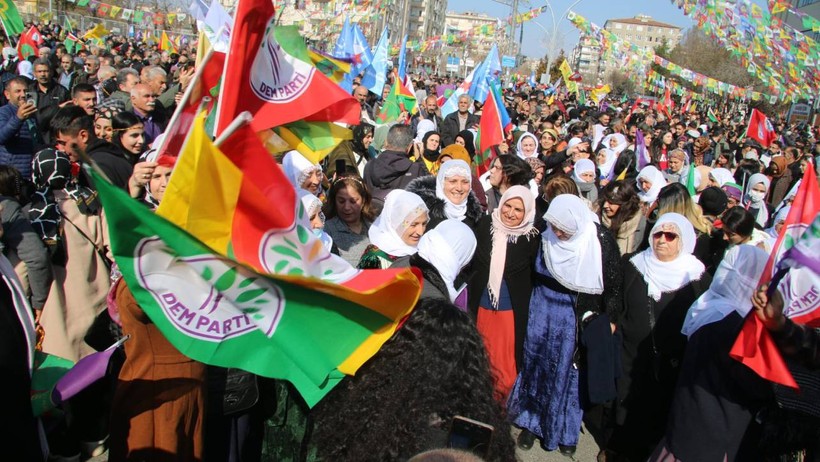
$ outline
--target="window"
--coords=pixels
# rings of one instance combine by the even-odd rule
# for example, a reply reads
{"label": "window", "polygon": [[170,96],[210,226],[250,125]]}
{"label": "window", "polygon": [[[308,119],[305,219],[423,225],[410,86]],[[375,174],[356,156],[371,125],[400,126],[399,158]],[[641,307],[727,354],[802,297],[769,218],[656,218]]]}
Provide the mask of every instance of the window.
{"label": "window", "polygon": [[622,24],[618,23],[615,24],[615,29],[622,29]]}
{"label": "window", "polygon": [[638,25],[637,27],[636,25],[636,30],[639,31],[643,31],[643,26]]}

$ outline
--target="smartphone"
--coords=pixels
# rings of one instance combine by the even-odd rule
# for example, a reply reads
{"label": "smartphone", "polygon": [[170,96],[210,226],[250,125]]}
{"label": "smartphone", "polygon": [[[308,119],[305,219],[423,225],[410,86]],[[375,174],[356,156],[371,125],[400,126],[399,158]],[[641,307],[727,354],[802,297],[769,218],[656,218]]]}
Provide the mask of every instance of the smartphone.
{"label": "smartphone", "polygon": [[486,458],[488,456],[490,445],[494,431],[494,427],[488,424],[461,416],[455,416],[452,422],[448,439],[448,447],[467,450],[480,457]]}
{"label": "smartphone", "polygon": [[30,104],[36,105],[36,96],[33,91],[27,90],[25,93],[25,98],[27,103]]}
{"label": "smartphone", "polygon": [[335,169],[337,177],[340,176],[344,175],[346,172],[346,165],[344,160],[342,159],[337,159],[335,162]]}

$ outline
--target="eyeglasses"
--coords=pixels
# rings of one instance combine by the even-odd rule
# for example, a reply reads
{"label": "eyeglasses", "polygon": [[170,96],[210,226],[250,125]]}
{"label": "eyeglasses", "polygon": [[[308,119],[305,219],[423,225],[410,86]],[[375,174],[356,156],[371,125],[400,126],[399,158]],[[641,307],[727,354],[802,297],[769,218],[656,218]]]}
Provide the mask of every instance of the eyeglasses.
{"label": "eyeglasses", "polygon": [[678,235],[676,233],[663,231],[660,231],[653,234],[653,238],[657,240],[659,240],[662,236],[668,242],[672,242],[678,238]]}

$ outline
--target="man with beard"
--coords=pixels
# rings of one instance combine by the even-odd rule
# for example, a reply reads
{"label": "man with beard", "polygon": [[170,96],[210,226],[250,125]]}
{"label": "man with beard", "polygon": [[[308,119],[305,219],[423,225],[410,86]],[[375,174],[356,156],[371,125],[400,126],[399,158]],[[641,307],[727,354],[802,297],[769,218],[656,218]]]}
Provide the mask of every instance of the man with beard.
{"label": "man with beard", "polygon": [[41,58],[34,61],[33,66],[35,81],[30,84],[29,90],[34,96],[35,103],[37,108],[36,121],[38,129],[34,132],[35,152],[44,147],[50,145],[50,138],[46,130],[42,130],[44,121],[50,120],[54,113],[70,99],[69,92],[53,78],[53,72],[50,62],[46,59]]}

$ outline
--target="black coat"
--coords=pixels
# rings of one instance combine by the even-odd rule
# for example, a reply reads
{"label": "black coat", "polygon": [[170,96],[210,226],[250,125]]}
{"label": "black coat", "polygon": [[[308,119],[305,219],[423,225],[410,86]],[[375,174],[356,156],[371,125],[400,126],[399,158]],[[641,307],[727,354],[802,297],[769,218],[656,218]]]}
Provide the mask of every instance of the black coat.
{"label": "black coat", "polygon": [[[631,254],[623,257],[623,304],[617,327],[623,336],[623,346],[621,351],[622,373],[618,383],[618,405],[616,413],[617,426],[610,443],[612,449],[632,460],[646,460],[663,435],[686,344],[686,337],[680,332],[690,305],[710,286],[711,276],[705,271],[698,280],[692,281],[675,291],[662,294],[657,302],[648,295],[648,288],[643,276],[629,260]],[[655,320],[651,328],[650,309]]]}
{"label": "black coat", "polygon": [[429,298],[443,300],[450,302],[449,292],[445,283],[437,269],[430,263],[425,260],[417,254],[412,255],[399,258],[389,268],[405,268],[414,267],[419,269],[422,274],[422,291],[420,295],[420,299]]}
{"label": "black coat", "polygon": [[[456,111],[446,116],[439,127],[441,138],[441,146],[445,147],[453,144],[456,137],[461,131],[458,118],[458,112]],[[471,113],[468,113],[465,129],[470,129],[473,125],[478,124],[480,120],[479,117]]]}
{"label": "black coat", "polygon": [[[536,255],[540,248],[541,239],[539,232],[519,237],[515,243],[507,243],[507,250],[505,262],[503,280],[506,284],[510,295],[513,311],[515,331],[515,355],[517,364],[523,364],[523,347],[528,319],[530,299],[533,287],[533,276],[532,272]],[[492,216],[484,216],[479,222],[475,231],[477,242],[476,251],[471,264],[472,275],[468,283],[468,306],[472,315],[476,318],[480,301],[487,288],[489,277],[493,238],[491,233],[492,223]]]}
{"label": "black coat", "polygon": [[[415,179],[407,185],[406,190],[420,196],[427,206],[429,211],[429,222],[427,226],[428,230],[435,228],[438,224],[447,219],[445,212],[445,201],[436,196],[436,177],[428,175]],[[485,215],[481,206],[474,193],[471,190],[467,197],[467,209],[465,218],[462,222],[472,229],[475,230],[480,219]]]}

